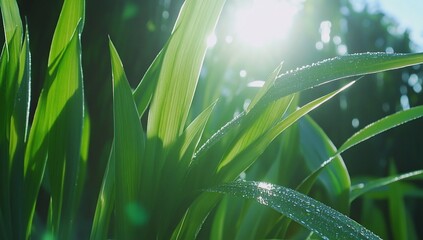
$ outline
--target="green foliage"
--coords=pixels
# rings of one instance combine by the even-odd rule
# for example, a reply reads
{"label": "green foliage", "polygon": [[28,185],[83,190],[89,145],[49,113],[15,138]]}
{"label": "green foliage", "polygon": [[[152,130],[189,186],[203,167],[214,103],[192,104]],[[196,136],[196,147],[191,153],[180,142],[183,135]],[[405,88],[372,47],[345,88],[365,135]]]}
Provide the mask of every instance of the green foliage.
{"label": "green foliage", "polygon": [[[113,100],[112,105],[113,139],[111,144],[103,146],[109,154],[105,168],[88,169],[89,164],[93,159],[90,146],[92,127],[98,123],[89,116],[84,99],[83,54],[81,42],[85,21],[85,0],[65,0],[54,33],[46,66],[45,80],[32,118],[30,118],[31,84],[31,62],[29,28],[24,31],[17,3],[12,0],[0,0],[5,39],[0,59],[0,176],[0,239],[54,238],[61,239],[87,238],[90,231],[90,239],[135,239],[141,237],[149,239],[176,239],[215,238],[228,239],[288,238],[316,235],[322,238],[346,238],[379,239],[368,227],[384,237],[391,235],[398,239],[417,237],[414,224],[409,215],[404,197],[408,194],[422,197],[421,190],[408,182],[404,189],[401,180],[421,179],[422,171],[415,171],[398,175],[393,164],[389,177],[373,179],[351,186],[351,175],[341,154],[352,147],[390,129],[423,116],[423,105],[395,113],[376,121],[354,134],[337,149],[327,133],[308,114],[351,87],[359,76],[415,65],[423,63],[423,53],[392,54],[384,53],[363,53],[335,57],[280,74],[282,64],[269,75],[267,82],[253,97],[249,105],[234,115],[235,103],[226,109],[214,98],[198,103],[194,102],[207,49],[207,39],[214,31],[226,0],[185,1],[171,34],[135,89],[131,88],[121,59],[113,43],[109,40]],[[351,219],[350,210],[353,200],[363,198],[367,206],[373,206],[373,197],[387,199],[392,233],[385,225],[376,229],[382,218],[380,211],[362,225]],[[299,97],[305,90],[342,79],[342,86],[327,94],[321,94],[305,104],[300,104]],[[103,176],[101,186],[90,188],[88,179],[92,173]],[[86,217],[78,209],[96,205],[93,216]],[[227,119],[231,120],[215,131],[216,118]],[[124,16],[129,19],[137,10],[132,6],[131,14]],[[242,200],[220,194],[240,196]],[[157,29],[149,21],[150,31]],[[254,199],[268,209],[247,199]],[[82,229],[88,221],[89,229]],[[378,191],[388,188],[380,195]]]}

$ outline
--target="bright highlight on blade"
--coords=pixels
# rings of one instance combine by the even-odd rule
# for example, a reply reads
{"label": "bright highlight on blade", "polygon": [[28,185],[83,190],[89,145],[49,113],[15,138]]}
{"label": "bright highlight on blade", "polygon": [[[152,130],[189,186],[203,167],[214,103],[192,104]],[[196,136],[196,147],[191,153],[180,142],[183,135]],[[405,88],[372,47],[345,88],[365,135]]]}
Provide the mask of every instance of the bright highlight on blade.
{"label": "bright highlight on blade", "polygon": [[235,31],[238,39],[248,45],[259,47],[263,46],[271,42],[283,39],[287,36],[292,25],[293,18],[300,8],[290,1],[284,0],[254,0],[244,7],[238,10],[235,14]]}

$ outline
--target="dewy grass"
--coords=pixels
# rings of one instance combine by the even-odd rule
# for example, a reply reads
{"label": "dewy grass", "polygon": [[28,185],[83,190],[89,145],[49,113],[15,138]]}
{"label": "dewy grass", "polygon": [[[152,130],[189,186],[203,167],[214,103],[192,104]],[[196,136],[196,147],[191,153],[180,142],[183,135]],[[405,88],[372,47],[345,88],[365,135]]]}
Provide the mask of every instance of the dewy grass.
{"label": "dewy grass", "polygon": [[[28,123],[30,102],[31,66],[29,47],[31,36],[25,33],[16,0],[0,0],[5,39],[0,59],[0,169],[1,173],[0,194],[0,239],[30,239],[37,235],[52,236],[56,239],[74,239],[85,222],[78,213],[79,205],[88,202],[97,203],[90,225],[91,239],[180,239],[209,238],[228,239],[287,238],[297,236],[317,235],[323,238],[343,238],[378,239],[378,236],[348,217],[351,201],[380,187],[421,176],[421,171],[375,180],[363,184],[363,190],[351,185],[350,177],[341,155],[343,151],[384,131],[423,116],[422,105],[388,116],[363,129],[349,139],[338,150],[320,127],[309,117],[297,124],[303,117],[352,85],[354,77],[423,63],[423,53],[409,54],[365,53],[337,57],[281,74],[280,67],[270,76],[266,85],[257,94],[250,106],[208,139],[203,135],[211,115],[220,113],[215,103],[204,109],[192,122],[188,121],[207,46],[207,37],[213,32],[224,4],[224,0],[186,1],[181,10],[172,34],[134,91],[130,88],[117,50],[109,39],[113,85],[113,124],[114,139],[100,189],[89,189],[99,194],[97,199],[81,199],[88,160],[90,120],[85,109],[81,57],[83,52],[80,38],[84,31],[85,5],[84,0],[65,0],[54,34],[47,67],[48,72],[32,121]],[[350,83],[331,93],[316,99],[303,106],[298,106],[298,92],[339,79]],[[407,220],[406,212],[393,213],[395,206],[405,206],[392,190],[386,196],[390,202],[390,215]],[[318,178],[323,182],[324,194],[331,201],[316,201],[310,191]],[[48,215],[45,226],[36,222],[40,205],[48,205]],[[311,174],[298,167],[296,157],[302,154]],[[220,194],[222,193],[253,200],[274,210]],[[41,204],[37,200],[41,187],[48,194],[49,200]],[[305,180],[297,188],[288,177],[297,174]],[[404,226],[394,227],[395,236],[404,236]],[[143,116],[148,119],[144,128],[139,121]],[[271,156],[272,162],[266,162],[262,155]],[[290,224],[292,220],[303,226],[299,228]]]}

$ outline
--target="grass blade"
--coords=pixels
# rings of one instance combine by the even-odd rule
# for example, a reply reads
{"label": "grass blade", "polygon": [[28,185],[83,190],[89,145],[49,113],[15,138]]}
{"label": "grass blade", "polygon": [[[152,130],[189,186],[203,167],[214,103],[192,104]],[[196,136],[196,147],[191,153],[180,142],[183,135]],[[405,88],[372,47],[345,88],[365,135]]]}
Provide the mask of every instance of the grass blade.
{"label": "grass blade", "polygon": [[411,172],[402,174],[394,176],[391,176],[374,180],[363,183],[360,183],[352,186],[351,189],[350,198],[350,202],[354,201],[357,198],[369,192],[378,188],[383,187],[396,182],[411,179],[409,180],[416,179],[423,179],[423,170],[419,170]]}
{"label": "grass blade", "polygon": [[[276,100],[294,93],[336,80],[373,73],[400,68],[423,63],[423,53],[405,54],[369,53],[364,53],[341,56],[324,60],[313,64],[292,70],[280,75],[266,92],[260,99],[255,99],[254,107],[248,110],[251,112],[257,111],[272,102]],[[247,115],[243,112],[224,126],[207,141],[203,144],[196,154],[197,157],[202,154],[223,137],[224,133],[229,131],[239,125]]]}
{"label": "grass blade", "polygon": [[[73,25],[67,25],[61,21],[67,22],[67,18],[60,18],[58,25],[66,25],[66,29],[58,28],[57,32],[61,30],[66,31],[72,28],[72,37],[68,39],[66,44],[57,56],[56,61],[48,66],[49,75],[39,99],[28,141],[25,157],[24,169],[26,202],[25,209],[27,224],[27,236],[29,236],[31,224],[34,212],[35,204],[48,156],[49,179],[51,184],[52,210],[52,220],[53,226],[52,233],[56,236],[63,239],[72,238],[74,218],[76,211],[77,181],[79,168],[83,118],[83,101],[80,35],[83,27],[78,22]],[[81,1],[65,1],[62,10],[63,15],[70,11],[75,14],[73,4]]]}
{"label": "grass blade", "polygon": [[[149,113],[147,133],[148,139],[158,139],[162,143],[149,146],[153,152],[163,151],[155,148],[161,146],[165,149],[177,139],[182,133],[185,127],[186,122],[201,68],[207,47],[207,37],[213,32],[225,0],[220,0],[216,1],[186,1],[179,15],[171,41],[170,41],[165,54],[156,91],[153,97]],[[157,170],[161,169],[161,156],[155,156],[158,166]]]}
{"label": "grass blade", "polygon": [[259,106],[266,105],[270,102],[293,93],[307,89],[336,80],[384,71],[401,68],[409,66],[423,63],[423,53],[401,54],[375,53],[362,53],[340,56],[324,60],[316,63],[289,71],[281,75],[276,80],[272,88],[268,90],[267,94],[263,96],[258,104]]}
{"label": "grass blade", "polygon": [[18,80],[19,80],[14,109],[11,119],[10,131],[9,154],[11,169],[11,182],[13,185],[10,194],[11,200],[11,210],[14,214],[12,216],[13,236],[20,239],[24,238],[25,229],[22,223],[23,221],[23,211],[22,206],[24,205],[23,201],[24,195],[23,191],[24,187],[23,181],[24,155],[27,139],[30,102],[31,90],[31,73],[29,43],[29,36],[27,31],[21,53]]}
{"label": "grass blade", "polygon": [[231,181],[235,179],[238,175],[252,164],[255,160],[267,147],[278,135],[286,129],[293,124],[299,119],[311,111],[327,101],[333,97],[340,92],[351,86],[354,82],[353,82],[343,87],[338,90],[326,95],[311,102],[294,112],[278,123],[273,127],[266,132],[259,138],[258,138],[251,144],[244,151],[239,154],[230,162],[225,165],[220,165],[218,173],[222,175],[223,181]]}
{"label": "grass blade", "polygon": [[334,155],[327,160],[321,164],[321,166],[308,176],[301,184],[298,188],[301,188],[301,185],[308,186],[312,185],[324,168],[335,159],[339,155],[345,151],[359,143],[360,143],[383,132],[400,125],[423,116],[423,105],[418,107],[414,107],[410,109],[395,113],[379,120],[365,127],[359,131],[347,140],[345,142],[338,150]]}
{"label": "grass blade", "polygon": [[232,195],[254,200],[263,205],[270,207],[300,224],[321,237],[325,239],[380,239],[380,238],[353,220],[331,208],[311,198],[296,191],[284,187],[262,182],[248,182],[238,181],[218,186],[207,190],[209,191]]}
{"label": "grass blade", "polygon": [[126,78],[121,61],[111,41],[109,43],[112,66],[113,84],[114,88],[113,95],[114,135],[115,176],[116,192],[116,221],[120,224],[117,224],[117,238],[122,239],[134,239],[137,235],[137,231],[145,222],[145,216],[133,216],[134,211],[138,209],[144,209],[140,202],[140,176],[142,165],[145,146],[145,136],[140,122],[139,117],[130,86]]}
{"label": "grass blade", "polygon": [[[17,229],[19,225],[14,227],[14,218],[18,217],[12,213],[10,197],[20,190],[14,191],[14,188],[10,185],[13,181],[12,169],[18,167],[21,163],[14,163],[15,159],[15,153],[17,146],[19,140],[13,131],[22,126],[12,126],[16,120],[11,119],[14,111],[16,96],[21,80],[18,75],[20,64],[20,58],[22,45],[23,29],[18,6],[15,0],[1,0],[0,5],[5,39],[0,59],[0,110],[1,108],[0,120],[0,193],[3,197],[0,203],[1,212],[0,213],[1,228],[5,227],[3,234],[7,238],[16,238],[19,236],[13,236],[13,231]],[[9,154],[9,150],[14,151]]]}
{"label": "grass blade", "polygon": [[[300,120],[300,148],[303,155],[310,170],[312,171],[320,166],[323,162],[336,153],[337,149],[329,138],[319,126],[309,117]],[[348,171],[343,160],[339,155],[331,163],[330,165],[325,168],[319,176],[319,178],[323,184],[328,194],[330,202],[332,207],[345,214],[349,214],[349,195],[351,183]]]}
{"label": "grass blade", "polygon": [[339,148],[338,153],[339,154],[356,145],[374,136],[390,129],[398,126],[412,120],[419,118],[423,116],[423,106],[417,106],[419,107],[414,107],[410,109],[398,112],[391,115],[383,118],[367,126],[356,133],[352,136]]}
{"label": "grass blade", "polygon": [[171,41],[173,34],[168,40],[166,44],[153,61],[141,80],[139,84],[136,88],[133,93],[134,100],[137,106],[138,111],[140,116],[142,116],[150,103],[156,88],[158,80],[160,76],[160,72],[163,64],[164,57],[168,47],[170,41]]}
{"label": "grass blade", "polygon": [[112,147],[103,179],[102,185],[100,190],[95,212],[90,238],[92,240],[99,240],[108,239],[109,226],[112,214],[114,208],[116,195],[115,184],[115,156],[114,143],[112,143]]}
{"label": "grass blade", "polygon": [[[85,18],[85,0],[65,0],[63,4],[62,10],[60,14],[58,22],[54,33],[49,55],[48,64],[50,66],[54,65],[57,59],[67,46],[70,40],[73,36],[77,25],[80,25],[80,29],[82,30],[84,26]],[[79,35],[82,31],[78,33]]]}

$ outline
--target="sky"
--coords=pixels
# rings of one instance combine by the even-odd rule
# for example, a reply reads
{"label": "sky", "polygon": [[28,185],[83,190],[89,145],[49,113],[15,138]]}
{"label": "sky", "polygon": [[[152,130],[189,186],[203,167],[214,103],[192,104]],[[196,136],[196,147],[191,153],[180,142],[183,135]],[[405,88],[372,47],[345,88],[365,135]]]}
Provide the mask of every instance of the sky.
{"label": "sky", "polygon": [[358,8],[362,8],[366,2],[372,11],[380,10],[397,21],[397,22],[401,28],[408,29],[410,32],[410,37],[417,46],[414,50],[422,52],[423,50],[423,0],[352,0],[353,5]]}

